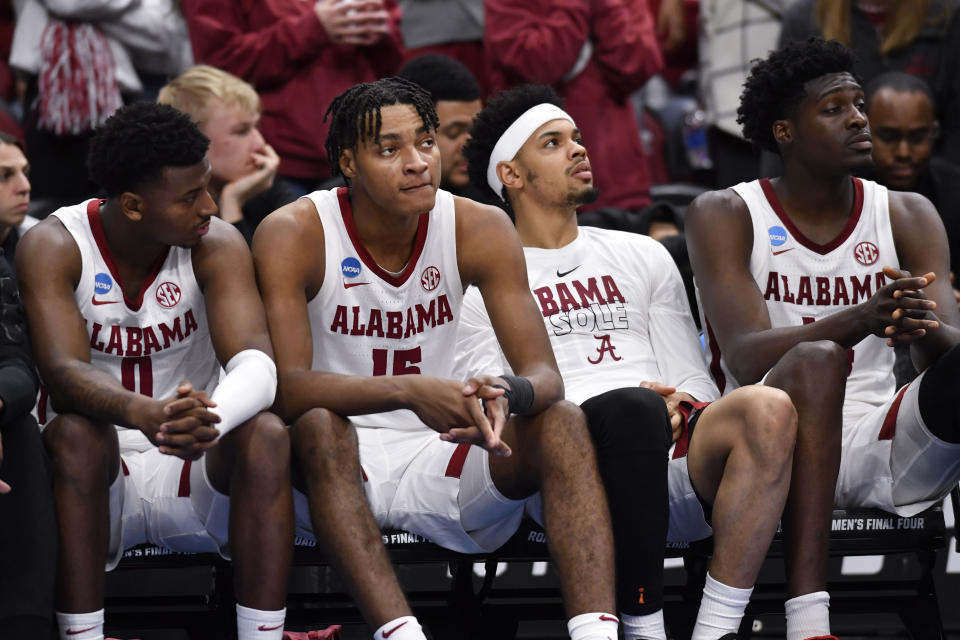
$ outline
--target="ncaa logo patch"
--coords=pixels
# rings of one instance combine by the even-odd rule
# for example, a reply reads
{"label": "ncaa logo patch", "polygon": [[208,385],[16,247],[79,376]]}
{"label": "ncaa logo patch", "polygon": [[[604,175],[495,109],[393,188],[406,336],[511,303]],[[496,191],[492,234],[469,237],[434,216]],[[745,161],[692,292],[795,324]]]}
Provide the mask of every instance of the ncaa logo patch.
{"label": "ncaa logo patch", "polygon": [[856,245],[854,249],[854,257],[859,263],[865,266],[870,266],[877,262],[879,255],[879,251],[877,247],[873,242],[865,241]]}
{"label": "ncaa logo patch", "polygon": [[768,229],[768,231],[770,242],[772,246],[777,247],[786,243],[788,239],[787,231],[782,226],[773,226]]}
{"label": "ncaa logo patch", "polygon": [[94,293],[100,295],[105,294],[111,291],[113,284],[111,276],[106,273],[97,273],[95,276],[94,289]]}
{"label": "ncaa logo patch", "polygon": [[428,292],[432,291],[439,286],[441,279],[440,271],[434,266],[428,266],[423,272],[420,279],[423,289]]}
{"label": "ncaa logo patch", "polygon": [[177,284],[170,282],[165,282],[157,286],[155,294],[157,302],[163,307],[167,308],[171,308],[178,304],[181,298],[181,291]]}
{"label": "ncaa logo patch", "polygon": [[360,261],[354,257],[347,257],[341,263],[341,271],[343,276],[347,278],[354,278],[360,276],[362,268]]}

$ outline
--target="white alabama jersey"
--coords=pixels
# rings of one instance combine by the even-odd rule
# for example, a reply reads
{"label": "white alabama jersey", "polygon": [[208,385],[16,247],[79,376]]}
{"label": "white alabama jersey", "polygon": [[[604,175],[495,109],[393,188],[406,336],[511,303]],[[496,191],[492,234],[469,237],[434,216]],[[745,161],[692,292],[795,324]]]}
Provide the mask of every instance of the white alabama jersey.
{"label": "white alabama jersey", "polygon": [[[174,396],[180,382],[188,379],[195,387],[211,391],[217,383],[220,369],[210,337],[203,296],[194,274],[190,249],[172,246],[158,260],[135,300],[125,297],[119,282],[119,274],[101,225],[98,199],[62,208],[53,213],[72,235],[80,251],[82,263],[81,276],[74,293],[76,304],[85,322],[90,341],[91,364],[116,376],[126,389],[159,399]],[[143,450],[152,446],[139,430],[119,428],[121,432],[121,445],[123,449],[136,448]],[[46,393],[41,393],[38,409],[38,417],[42,425],[55,415],[48,403]]]}
{"label": "white alabama jersey", "polygon": [[[889,217],[887,188],[870,181],[852,178],[855,192],[854,205],[847,224],[837,237],[825,245],[817,244],[807,238],[797,229],[783,209],[769,180],[764,179],[736,185],[732,188],[745,201],[750,214],[754,233],[750,264],[750,271],[765,299],[772,327],[793,326],[812,322],[869,299],[887,281],[881,269],[886,266],[899,268]],[[847,379],[844,409],[844,425],[851,425],[860,417],[889,399],[895,390],[894,353],[882,337],[868,336],[847,353],[852,365]],[[712,332],[708,330],[710,368],[722,393],[740,386],[730,372]],[[704,318],[704,327],[708,326],[709,318]]]}
{"label": "white alabama jersey", "polygon": [[[564,382],[567,399],[578,404],[603,392],[655,380],[675,387],[704,402],[719,396],[706,370],[680,274],[665,247],[647,236],[580,226],[576,239],[560,249],[524,248],[530,287],[542,315]],[[493,367],[507,368],[506,362],[488,359],[487,354],[501,355],[478,289],[472,287],[466,295],[458,354],[458,373],[462,377],[478,373],[499,374]]]}
{"label": "white alabama jersey", "polygon": [[[434,209],[421,215],[413,252],[407,265],[399,274],[393,274],[378,266],[359,239],[353,217],[348,188],[339,188],[306,195],[316,207],[324,230],[325,244],[325,276],[319,292],[307,305],[314,344],[312,369],[361,376],[418,374],[452,379],[454,351],[463,293],[457,260],[454,200],[450,193],[438,189]],[[362,416],[363,426],[405,429],[428,429],[411,410],[398,410]]]}

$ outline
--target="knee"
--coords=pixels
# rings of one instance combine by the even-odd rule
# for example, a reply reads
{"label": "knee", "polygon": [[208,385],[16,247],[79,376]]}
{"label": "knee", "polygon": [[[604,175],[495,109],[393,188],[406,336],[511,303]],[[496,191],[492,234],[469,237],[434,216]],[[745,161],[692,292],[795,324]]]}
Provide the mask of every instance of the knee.
{"label": "knee", "polygon": [[312,466],[324,459],[338,460],[357,455],[357,442],[355,432],[350,422],[337,414],[326,409],[316,408],[305,413],[295,421],[290,430],[290,434],[294,455],[305,464]]}
{"label": "knee", "polygon": [[661,395],[647,388],[628,387],[611,391],[592,398],[582,404],[591,435],[598,449],[617,451],[642,449],[666,452],[670,445],[672,437],[670,422],[665,403]]}
{"label": "knee", "polygon": [[780,469],[792,458],[797,436],[797,413],[789,396],[782,390],[766,386],[753,386],[744,388],[741,400],[740,414],[743,427],[743,438],[754,453],[759,465]]}
{"label": "knee", "polygon": [[242,460],[248,462],[255,462],[258,467],[270,466],[279,468],[285,471],[289,468],[290,440],[285,424],[275,414],[267,412],[261,412],[249,420],[240,431],[243,437],[238,453]]}
{"label": "knee", "polygon": [[578,441],[587,443],[590,447],[590,437],[585,415],[579,406],[568,401],[562,400],[552,405],[539,414],[537,422],[540,428],[536,430],[542,438],[546,437],[551,441],[561,440],[568,441],[572,444]]}
{"label": "knee", "polygon": [[844,380],[849,367],[849,362],[845,351],[838,343],[827,340],[799,343],[788,351],[777,365],[777,369],[784,369],[785,377],[797,383],[822,387],[825,383]]}
{"label": "knee", "polygon": [[117,446],[112,444],[111,439],[115,442],[115,428],[110,425],[96,423],[82,416],[75,414],[60,414],[43,429],[43,440],[54,467],[59,474],[69,473],[75,475],[103,468],[112,458],[119,454]]}

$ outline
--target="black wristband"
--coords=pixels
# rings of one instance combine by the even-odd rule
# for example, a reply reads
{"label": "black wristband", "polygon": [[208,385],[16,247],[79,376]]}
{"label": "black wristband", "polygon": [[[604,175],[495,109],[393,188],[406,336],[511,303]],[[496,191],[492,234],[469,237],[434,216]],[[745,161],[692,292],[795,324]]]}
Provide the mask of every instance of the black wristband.
{"label": "black wristband", "polygon": [[534,392],[532,384],[527,378],[523,377],[503,374],[500,377],[508,383],[509,388],[498,384],[493,387],[504,389],[504,396],[507,400],[509,410],[511,414],[522,414],[527,412],[533,404],[534,398]]}

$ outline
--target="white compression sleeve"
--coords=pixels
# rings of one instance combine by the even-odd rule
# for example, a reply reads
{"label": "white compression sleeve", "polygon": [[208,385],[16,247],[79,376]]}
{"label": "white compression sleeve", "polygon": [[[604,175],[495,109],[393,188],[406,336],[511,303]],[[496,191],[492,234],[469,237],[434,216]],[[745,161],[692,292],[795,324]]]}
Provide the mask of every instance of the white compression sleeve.
{"label": "white compression sleeve", "polygon": [[225,366],[226,374],[215,389],[211,397],[217,406],[210,409],[222,419],[216,426],[222,436],[263,410],[271,406],[274,400],[277,384],[276,366],[271,358],[262,351],[255,349],[246,349],[234,355]]}

